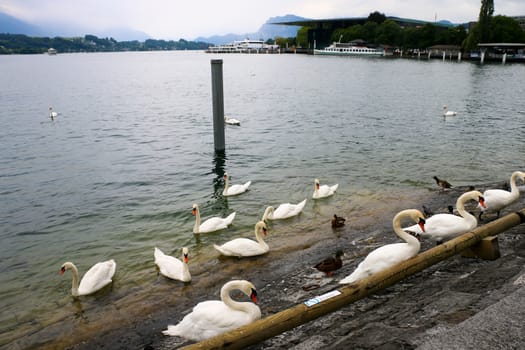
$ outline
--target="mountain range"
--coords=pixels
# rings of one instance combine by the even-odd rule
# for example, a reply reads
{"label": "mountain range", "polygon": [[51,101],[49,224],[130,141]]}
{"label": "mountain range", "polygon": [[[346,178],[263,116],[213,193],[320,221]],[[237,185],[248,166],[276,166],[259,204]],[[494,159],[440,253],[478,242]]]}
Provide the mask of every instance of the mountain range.
{"label": "mountain range", "polygon": [[257,40],[261,39],[262,40],[272,39],[278,36],[286,38],[291,37],[295,37],[300,26],[295,26],[272,24],[273,23],[289,22],[294,21],[307,20],[307,18],[301,17],[289,14],[284,16],[271,17],[261,26],[257,32],[238,34],[234,34],[232,33],[224,35],[218,35],[207,37],[199,37],[194,40],[215,44],[213,45],[219,45],[229,43],[238,40],[250,39]]}
{"label": "mountain range", "polygon": [[[38,26],[32,24],[9,15],[0,12],[0,33],[21,34],[37,37],[77,37],[89,34],[104,38],[104,37],[113,38],[119,41],[134,41],[132,40],[144,41],[151,38],[147,33],[127,28],[114,28],[102,31],[97,31],[92,29],[79,27],[67,26],[60,23],[54,25]],[[240,34],[235,34],[217,35],[209,37],[198,37],[193,40],[211,43],[217,45],[248,38],[253,39],[272,39],[277,36],[284,37],[295,37],[297,32],[300,27],[283,25],[275,25],[270,23],[303,20],[306,18],[293,15],[288,15],[269,18],[256,32]]]}

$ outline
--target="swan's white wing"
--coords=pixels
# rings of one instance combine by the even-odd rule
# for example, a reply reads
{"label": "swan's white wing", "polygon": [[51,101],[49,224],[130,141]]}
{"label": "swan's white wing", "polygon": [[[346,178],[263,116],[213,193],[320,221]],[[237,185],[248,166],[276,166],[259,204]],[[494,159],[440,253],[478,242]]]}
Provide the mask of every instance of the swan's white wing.
{"label": "swan's white wing", "polygon": [[199,227],[199,231],[200,233],[204,233],[211,232],[227,228],[227,226],[232,223],[231,222],[235,216],[235,213],[233,213],[233,218],[231,215],[226,218],[214,217],[208,219],[203,222]]}
{"label": "swan's white wing", "polygon": [[319,191],[319,195],[320,197],[324,197],[329,196],[334,194],[338,187],[338,184],[332,186],[324,185],[320,186]]}
{"label": "swan's white wing", "polygon": [[79,285],[79,295],[85,295],[93,293],[97,291],[112,282],[112,278],[115,273],[116,269],[116,263],[112,258],[111,260],[100,262],[92,266],[84,275]]}
{"label": "swan's white wing", "polygon": [[386,269],[400,262],[408,259],[414,256],[418,253],[418,249],[411,248],[407,243],[395,243],[393,244],[389,244],[378,248],[370,253],[358,266],[354,272],[339,282],[342,284],[347,284],[367,277],[373,274]]}
{"label": "swan's white wing", "polygon": [[219,251],[221,254],[229,256],[236,256],[240,257],[245,256],[254,256],[263,254],[268,251],[268,247],[262,246],[257,242],[253,240],[245,238],[238,238],[227,242],[220,246],[214,245],[215,249]]}
{"label": "swan's white wing", "polygon": [[403,230],[418,233],[424,238],[430,238],[436,240],[440,240],[445,238],[449,238],[457,236],[467,232],[475,228],[476,224],[472,225],[469,221],[459,216],[451,214],[436,214],[427,219],[425,223],[425,232],[422,231],[419,225],[414,225],[403,229]]}
{"label": "swan's white wing", "polygon": [[306,199],[301,202],[297,204],[284,203],[280,205],[279,206],[274,212],[272,218],[275,219],[283,219],[291,217],[297,215],[301,212],[305,205],[306,201]]}
{"label": "swan's white wing", "polygon": [[499,189],[492,189],[490,190],[486,190],[483,195],[485,201],[486,209],[481,210],[494,211],[498,211],[507,206],[511,204],[511,203],[519,197],[512,196],[511,192]]}
{"label": "swan's white wing", "polygon": [[249,181],[244,184],[239,184],[231,185],[228,189],[227,193],[222,193],[227,196],[228,196],[240,194],[245,192],[251,184],[251,181]]}
{"label": "swan's white wing", "polygon": [[183,272],[184,266],[182,261],[174,257],[165,254],[159,249],[155,247],[154,255],[155,259],[155,264],[159,267],[160,273],[166,277],[173,279],[180,280],[187,282],[187,281],[191,280],[191,276],[183,277]]}
{"label": "swan's white wing", "polygon": [[211,232],[227,228],[227,226],[231,224],[235,217],[236,213],[234,211],[233,213],[226,217],[227,218],[213,217],[208,219],[203,222],[199,227],[199,232],[202,233]]}
{"label": "swan's white wing", "polygon": [[222,302],[223,301],[205,301],[196,305],[191,313],[185,316],[182,321],[175,325],[169,325],[167,330],[163,331],[164,335],[179,336],[188,339],[199,341],[221,334],[229,330],[234,329],[252,322],[260,318],[260,310],[255,304],[251,304],[250,312],[246,312],[235,310],[229,307]]}

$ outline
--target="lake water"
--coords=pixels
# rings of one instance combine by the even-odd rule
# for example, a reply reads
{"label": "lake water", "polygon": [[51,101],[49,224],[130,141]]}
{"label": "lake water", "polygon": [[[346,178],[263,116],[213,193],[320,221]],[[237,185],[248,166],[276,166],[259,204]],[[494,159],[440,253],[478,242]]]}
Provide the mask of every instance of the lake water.
{"label": "lake water", "polygon": [[[268,241],[271,246],[287,240],[286,249],[298,249],[292,240],[326,225],[335,211],[352,222],[388,205],[400,210],[419,206],[418,197],[435,189],[434,174],[460,186],[506,180],[514,170],[525,170],[525,64],[477,64],[468,62],[307,56],[303,55],[223,55],[225,113],[241,120],[241,127],[227,126],[225,157],[214,154],[211,93],[211,59],[218,58],[199,52],[155,52],[151,53],[119,53],[0,56],[1,153],[0,158],[0,301],[0,348],[31,348],[67,337],[74,330],[88,337],[115,318],[139,317],[142,311],[165,306],[156,301],[174,293],[191,293],[191,286],[168,282],[158,276],[152,259],[155,246],[179,258],[181,246],[189,246],[193,281],[206,278],[214,289],[212,269],[222,266],[212,245],[240,236],[250,237],[266,206],[309,199],[301,216],[273,226]],[[57,275],[63,261],[74,261],[82,274],[94,263],[112,258],[117,261],[117,272],[112,287],[89,297],[71,298],[71,274]],[[233,226],[221,232],[194,236],[191,205],[198,202],[203,218],[238,212]],[[227,199],[221,196],[223,171],[230,173],[233,183],[252,181],[249,193]],[[333,198],[314,203],[311,199],[315,177],[325,184],[339,183],[339,191]],[[443,104],[459,113],[455,118],[442,118]],[[53,122],[47,115],[50,105],[60,114]]]}

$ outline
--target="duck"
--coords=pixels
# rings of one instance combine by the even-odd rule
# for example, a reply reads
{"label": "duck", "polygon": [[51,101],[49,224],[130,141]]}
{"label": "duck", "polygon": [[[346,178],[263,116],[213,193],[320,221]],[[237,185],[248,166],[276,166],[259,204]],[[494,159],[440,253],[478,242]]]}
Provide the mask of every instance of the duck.
{"label": "duck", "polygon": [[76,297],[93,294],[112,282],[112,279],[116,270],[116,263],[112,258],[110,260],[99,262],[92,266],[84,275],[79,284],[79,275],[78,270],[74,263],[70,262],[65,262],[61,267],[59,274],[63,275],[67,269],[72,271],[72,287],[71,291],[72,295]]}
{"label": "duck", "polygon": [[262,255],[269,251],[269,247],[260,235],[261,230],[266,237],[267,231],[266,225],[263,221],[259,221],[255,226],[255,233],[256,241],[246,238],[237,238],[227,242],[219,246],[214,244],[214,248],[221,254],[226,256],[247,257]]}
{"label": "duck", "polygon": [[331,221],[331,224],[332,228],[336,228],[344,226],[346,219],[338,216],[335,213]]}
{"label": "duck", "polygon": [[452,185],[447,181],[443,179],[441,179],[436,176],[433,177],[436,182],[436,183],[441,189],[442,190],[448,189],[452,188]]}
{"label": "duck", "polygon": [[51,120],[55,120],[53,119],[58,116],[58,113],[52,110],[54,109],[51,107],[49,107],[49,118],[50,116]]}
{"label": "duck", "polygon": [[216,217],[212,217],[208,219],[201,223],[200,213],[198,204],[193,204],[192,209],[192,215],[196,216],[196,220],[193,229],[193,233],[197,234],[202,233],[207,233],[216,231],[224,229],[231,225],[235,217],[236,212],[232,213],[225,218]]}
{"label": "duck", "polygon": [[418,209],[406,209],[396,214],[393,219],[393,229],[398,237],[405,241],[405,243],[398,243],[388,244],[378,248],[369,253],[366,257],[351,274],[339,281],[340,284],[350,284],[372,275],[413,257],[419,253],[420,249],[420,242],[418,238],[404,231],[401,227],[401,221],[404,219],[410,219],[417,223],[418,227],[424,232],[426,227],[424,215]]}
{"label": "duck", "polygon": [[231,118],[227,116],[224,116],[224,120],[226,124],[238,126],[240,126],[240,121],[234,118]]}
{"label": "duck", "polygon": [[423,213],[427,218],[433,215],[434,214],[432,210],[428,207],[424,205],[422,205]]}
{"label": "duck", "polygon": [[182,261],[174,257],[164,254],[159,248],[155,247],[154,252],[155,263],[159,268],[160,273],[164,276],[171,279],[178,280],[183,282],[187,282],[191,281],[191,275],[189,271],[188,263],[189,259],[189,251],[187,247],[182,247]]}
{"label": "duck", "polygon": [[335,255],[336,256],[331,256],[326,258],[314,266],[318,271],[324,272],[328,276],[332,276],[334,271],[339,270],[342,266],[342,262],[341,258],[344,254],[342,250],[338,250]]}
{"label": "duck", "polygon": [[238,195],[247,191],[249,186],[251,185],[251,181],[249,181],[243,184],[239,184],[231,185],[230,187],[229,180],[229,176],[226,172],[223,177],[225,181],[225,186],[223,192],[223,196],[231,196]]}
{"label": "duck", "polygon": [[443,116],[446,117],[456,116],[457,114],[457,112],[453,111],[449,111],[447,106],[445,105],[443,108]]}
{"label": "duck", "polygon": [[316,178],[314,181],[314,191],[312,197],[313,199],[317,199],[324,198],[331,196],[335,193],[338,187],[338,184],[332,185],[333,186],[324,185],[320,185],[320,181]]}
{"label": "duck", "polygon": [[467,201],[471,200],[475,200],[483,206],[485,201],[483,195],[478,191],[470,191],[461,195],[456,202],[456,206],[459,216],[454,214],[442,213],[436,214],[426,220],[425,229],[424,233],[417,225],[404,228],[404,230],[420,234],[422,238],[429,238],[438,243],[454,238],[472,230],[477,226],[477,220],[474,215],[466,211],[464,206]]}
{"label": "duck", "polygon": [[[177,325],[168,325],[166,330],[162,331],[163,334],[169,336],[176,336],[195,341],[201,341],[219,335],[223,333],[251,323],[261,318],[261,313],[260,308],[256,305],[257,301],[257,292],[255,286],[250,282],[246,280],[233,280],[224,284],[220,292],[220,296],[221,300],[209,300],[198,303],[193,309],[191,313],[187,314]],[[250,297],[253,302],[241,302],[233,300],[229,293],[234,290],[239,290],[246,295]]]}
{"label": "duck", "polygon": [[483,191],[483,196],[485,200],[485,208],[478,206],[481,210],[478,218],[481,220],[482,213],[489,212],[496,212],[498,217],[499,217],[501,210],[518,200],[520,191],[516,183],[516,181],[518,178],[525,182],[525,172],[516,171],[511,174],[510,180],[510,185],[511,191],[508,191],[500,189],[491,189]]}
{"label": "duck", "polygon": [[284,203],[279,205],[275,210],[273,206],[269,206],[266,208],[261,221],[284,219],[292,217],[297,215],[301,213],[305,205],[307,200],[306,199],[296,204]]}

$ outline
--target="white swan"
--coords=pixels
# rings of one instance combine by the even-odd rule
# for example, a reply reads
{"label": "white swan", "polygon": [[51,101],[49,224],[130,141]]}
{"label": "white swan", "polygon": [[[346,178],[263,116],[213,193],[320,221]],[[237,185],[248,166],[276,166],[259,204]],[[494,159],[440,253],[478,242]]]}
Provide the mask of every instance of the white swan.
{"label": "white swan", "polygon": [[51,107],[49,107],[49,116],[52,120],[59,115],[58,114],[58,113],[52,110],[54,109]]}
{"label": "white swan", "polygon": [[193,204],[192,215],[194,215],[196,218],[195,224],[193,230],[194,233],[206,233],[215,231],[227,228],[231,224],[235,217],[236,212],[231,213],[230,215],[225,218],[216,217],[212,217],[208,219],[201,223],[200,213],[199,208],[197,204]]}
{"label": "white swan", "polygon": [[189,257],[189,252],[187,247],[182,247],[182,261],[174,257],[164,254],[159,248],[155,247],[154,252],[155,263],[159,268],[161,274],[166,277],[172,279],[179,280],[185,282],[191,281],[191,275],[189,271],[188,265]]}
{"label": "white swan", "polygon": [[413,209],[409,209],[399,212],[393,219],[393,229],[396,234],[407,243],[397,243],[385,245],[376,249],[367,255],[367,256],[358,266],[353,273],[341,280],[339,283],[344,284],[349,284],[372,275],[373,274],[383,270],[417,255],[420,249],[420,243],[418,239],[401,229],[401,220],[405,218],[409,218],[416,222],[419,227],[424,231],[426,227],[424,216],[419,210]]}
{"label": "white swan", "polygon": [[519,198],[519,189],[516,183],[517,178],[519,178],[523,181],[525,181],[525,172],[516,171],[512,173],[510,180],[511,192],[499,189],[491,189],[484,191],[483,196],[485,200],[485,204],[486,208],[480,207],[481,211],[479,215],[479,219],[481,220],[481,215],[485,212],[496,212],[498,217],[499,217],[501,210],[513,203]]}
{"label": "white swan", "polygon": [[312,198],[315,199],[325,198],[334,194],[338,187],[338,184],[332,185],[333,186],[324,185],[320,185],[319,180],[315,178],[314,183],[314,190]]}
{"label": "white swan", "polygon": [[449,111],[447,106],[445,105],[443,108],[443,116],[446,117],[455,116],[458,114],[454,111]]}
{"label": "white swan", "polygon": [[[193,308],[192,312],[188,314],[176,325],[168,325],[167,330],[162,331],[163,335],[177,336],[196,341],[204,340],[253,322],[261,318],[261,312],[259,307],[253,303],[257,302],[257,294],[255,286],[247,280],[233,280],[225,284],[220,291],[221,301],[215,300],[211,300],[200,302]],[[229,293],[234,290],[239,290],[251,298],[253,302],[240,302],[232,300]]]}
{"label": "white swan", "polygon": [[229,180],[229,176],[226,172],[223,177],[225,181],[225,186],[223,192],[223,196],[231,196],[240,194],[246,192],[248,188],[251,184],[251,180],[243,184],[239,184],[231,185],[230,187]]}
{"label": "white swan", "polygon": [[110,283],[111,283],[116,270],[116,263],[112,258],[111,260],[100,262],[92,266],[84,275],[79,285],[79,277],[78,270],[72,262],[67,262],[63,264],[59,272],[62,276],[66,270],[71,270],[73,275],[72,284],[72,295],[75,296],[89,295],[99,290]]}
{"label": "white swan", "polygon": [[240,126],[240,121],[234,118],[231,118],[227,116],[224,116],[224,119],[226,124]]}
{"label": "white swan", "polygon": [[275,210],[273,206],[269,206],[266,208],[261,221],[271,220],[284,219],[292,217],[298,215],[303,209],[306,203],[306,198],[303,201],[297,204],[284,203],[279,205]]}
{"label": "white swan", "polygon": [[214,248],[218,251],[223,255],[228,256],[247,257],[261,255],[266,253],[269,251],[269,247],[266,243],[261,236],[259,231],[261,230],[265,236],[267,231],[266,225],[263,221],[259,221],[255,226],[255,235],[257,242],[251,239],[245,238],[237,238],[232,240],[225,243],[220,246],[214,244]]}
{"label": "white swan", "polygon": [[425,232],[422,232],[420,228],[416,225],[404,228],[404,230],[419,234],[424,238],[429,238],[437,242],[440,242],[451,239],[475,229],[477,225],[477,220],[475,216],[465,210],[464,204],[469,200],[476,200],[480,205],[484,206],[484,199],[482,195],[479,191],[471,191],[463,194],[457,199],[456,204],[457,211],[460,216],[452,214],[442,213],[434,215],[426,220],[425,228]]}

